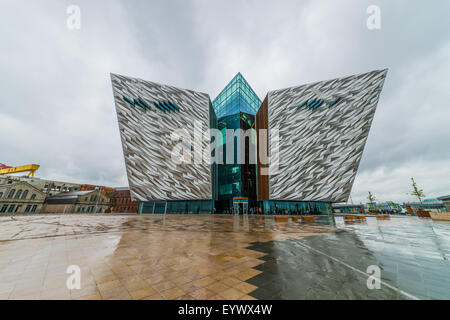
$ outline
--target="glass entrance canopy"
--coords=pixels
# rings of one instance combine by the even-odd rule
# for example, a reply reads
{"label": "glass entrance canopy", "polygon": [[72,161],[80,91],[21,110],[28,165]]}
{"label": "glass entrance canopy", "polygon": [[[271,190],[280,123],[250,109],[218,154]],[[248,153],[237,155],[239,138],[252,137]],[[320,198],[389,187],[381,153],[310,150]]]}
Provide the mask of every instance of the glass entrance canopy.
{"label": "glass entrance canopy", "polygon": [[213,107],[217,117],[218,118],[235,114],[241,112],[256,115],[257,112],[262,102],[261,101],[242,75],[241,73],[238,73],[222,91],[213,102]]}

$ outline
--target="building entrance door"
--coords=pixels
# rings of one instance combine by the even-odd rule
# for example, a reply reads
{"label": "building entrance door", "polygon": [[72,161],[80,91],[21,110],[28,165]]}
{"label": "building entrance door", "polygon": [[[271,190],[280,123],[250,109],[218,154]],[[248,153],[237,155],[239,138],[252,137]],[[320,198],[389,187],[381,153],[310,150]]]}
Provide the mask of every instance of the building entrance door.
{"label": "building entrance door", "polygon": [[248,200],[234,200],[233,202],[234,214],[244,214],[244,215],[248,214]]}
{"label": "building entrance door", "polygon": [[167,202],[141,202],[139,212],[141,214],[166,214],[167,208]]}
{"label": "building entrance door", "polygon": [[241,203],[242,207],[242,213],[245,215],[249,214],[248,213],[248,202],[243,202],[245,203]]}

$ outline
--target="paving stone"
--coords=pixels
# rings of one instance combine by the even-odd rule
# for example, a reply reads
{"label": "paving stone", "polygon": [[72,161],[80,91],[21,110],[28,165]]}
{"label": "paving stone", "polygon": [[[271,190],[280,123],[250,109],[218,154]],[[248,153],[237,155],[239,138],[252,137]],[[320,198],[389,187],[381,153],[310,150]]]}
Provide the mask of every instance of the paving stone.
{"label": "paving stone", "polygon": [[[406,299],[398,290],[382,286],[382,290],[368,290],[366,282],[369,275],[365,274],[368,266],[375,265],[382,267],[382,280],[422,299],[448,299],[450,290],[450,265],[447,257],[450,253],[450,232],[448,224],[434,224],[414,218],[395,218],[382,222],[369,218],[366,223],[347,225],[337,218],[335,222],[325,217],[316,223],[308,224],[277,223],[273,219],[259,216],[248,217],[248,227],[244,227],[242,216],[208,215],[127,216],[101,215],[37,215],[15,217],[15,221],[0,215],[0,299],[183,299],[252,299]],[[78,292],[66,290],[67,265],[80,265],[82,289]],[[13,241],[7,237],[8,233],[16,235]],[[103,233],[97,233],[100,225]]]}

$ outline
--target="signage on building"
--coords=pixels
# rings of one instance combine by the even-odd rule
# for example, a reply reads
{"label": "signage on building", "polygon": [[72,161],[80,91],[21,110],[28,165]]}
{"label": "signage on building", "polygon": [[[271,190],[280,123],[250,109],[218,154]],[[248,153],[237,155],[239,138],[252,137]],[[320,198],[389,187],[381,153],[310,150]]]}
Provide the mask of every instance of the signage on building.
{"label": "signage on building", "polygon": [[323,99],[320,99],[316,98],[307,100],[302,103],[298,105],[298,109],[302,109],[300,108],[305,107],[312,109],[312,110],[316,109],[321,106],[325,103],[327,103],[329,107],[332,107],[338,103],[342,100],[340,97],[337,98],[329,102],[327,102]]}
{"label": "signage on building", "polygon": [[342,101],[342,98],[338,96],[335,94],[333,94],[334,98],[331,100],[325,98],[325,94],[319,90],[314,88],[309,89],[316,95],[316,97],[312,99],[307,100],[298,105],[298,109],[301,109],[302,107],[306,107],[311,109],[314,110],[318,108],[324,104],[328,104],[329,107],[332,107]]}
{"label": "signage on building", "polygon": [[[180,111],[180,109],[177,105],[173,103],[168,101],[158,102],[153,102],[153,103],[156,108],[164,112],[171,112]],[[150,105],[143,99],[139,97],[137,98],[131,99],[125,96],[123,96],[123,100],[125,101],[132,106],[138,106],[145,110],[150,110],[152,109]]]}

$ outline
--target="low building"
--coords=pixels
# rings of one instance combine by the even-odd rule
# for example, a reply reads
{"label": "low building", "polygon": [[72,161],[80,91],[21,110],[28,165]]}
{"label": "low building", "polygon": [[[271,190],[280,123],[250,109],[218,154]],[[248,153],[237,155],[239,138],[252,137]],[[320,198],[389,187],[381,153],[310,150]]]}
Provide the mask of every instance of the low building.
{"label": "low building", "polygon": [[13,181],[13,182],[0,185],[0,214],[25,213],[42,213],[44,203],[46,196],[42,191],[28,183],[23,181]]}
{"label": "low building", "polygon": [[443,201],[439,199],[427,199],[422,202],[417,202],[405,203],[404,206],[405,207],[409,206],[413,211],[415,211],[419,209],[432,210],[430,211],[444,212],[446,211],[446,207],[444,205]]}
{"label": "low building", "polygon": [[380,207],[380,209],[385,210],[390,210],[388,211],[397,210],[401,210],[401,204],[396,203],[392,201],[386,201],[388,202],[383,202],[379,204],[379,206],[377,206],[377,210]]}
{"label": "low building", "polygon": [[62,193],[52,196],[47,197],[46,203],[44,209],[46,213],[105,213],[110,207],[110,198],[100,190],[93,190],[91,191],[81,191],[66,193]]}
{"label": "low building", "polygon": [[61,193],[71,192],[75,192],[81,190],[81,186],[80,184],[64,182],[37,178],[32,178],[27,182],[39,189],[43,192],[48,196],[52,196]]}
{"label": "low building", "polygon": [[111,199],[111,205],[112,209],[111,210],[112,213],[138,213],[139,205],[139,201],[132,201],[130,192],[129,188],[122,188],[118,187],[120,188],[116,188]]}
{"label": "low building", "polygon": [[101,190],[102,190],[104,194],[106,194],[110,197],[112,197],[115,191],[115,189],[110,187],[100,186],[94,185],[85,184],[81,185],[81,191]]}
{"label": "low building", "polygon": [[9,184],[21,181],[26,182],[38,189],[46,195],[48,196],[52,196],[62,192],[72,192],[81,190],[81,186],[80,184],[64,182],[38,178],[34,177],[20,176],[5,176],[0,178],[0,184]]}
{"label": "low building", "polygon": [[332,206],[333,212],[336,213],[355,213],[357,214],[364,213],[364,205],[345,204],[341,204],[333,203]]}
{"label": "low building", "polygon": [[450,195],[446,195],[448,196],[444,196],[437,199],[441,200],[443,202],[443,206],[444,205],[447,212],[450,212]]}

